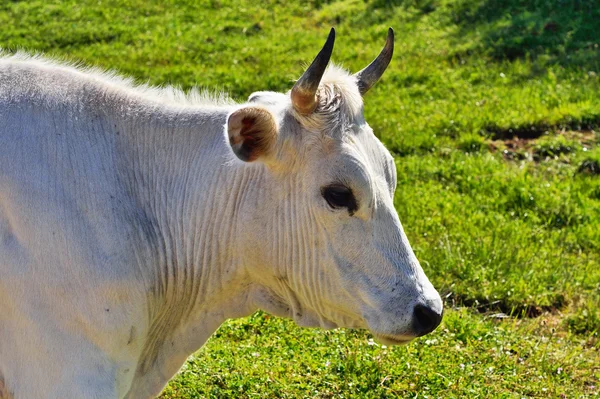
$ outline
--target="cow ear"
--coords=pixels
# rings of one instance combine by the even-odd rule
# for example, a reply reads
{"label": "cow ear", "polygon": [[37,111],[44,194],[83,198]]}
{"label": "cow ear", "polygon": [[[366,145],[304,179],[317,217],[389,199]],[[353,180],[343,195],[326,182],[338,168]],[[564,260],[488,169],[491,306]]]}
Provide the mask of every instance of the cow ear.
{"label": "cow ear", "polygon": [[229,141],[233,151],[240,160],[247,162],[251,162],[261,158],[265,158],[272,154],[275,148],[277,137],[277,125],[273,116],[267,109],[251,106],[239,109],[230,114],[227,122],[227,126]]}

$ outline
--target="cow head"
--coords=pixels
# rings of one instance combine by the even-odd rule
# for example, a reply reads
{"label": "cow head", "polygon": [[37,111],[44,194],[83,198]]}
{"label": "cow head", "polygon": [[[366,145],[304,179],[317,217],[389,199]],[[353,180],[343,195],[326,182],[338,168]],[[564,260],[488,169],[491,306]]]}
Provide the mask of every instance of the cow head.
{"label": "cow head", "polygon": [[353,75],[328,64],[333,47],[335,34],[333,29],[320,53],[289,93],[259,92],[252,94],[246,104],[229,115],[227,128],[232,149],[248,168],[255,168],[253,192],[243,211],[241,251],[251,280],[259,287],[252,298],[257,306],[277,315],[291,317],[301,326],[368,328],[379,341],[390,344],[402,343],[432,331],[441,321],[443,305],[439,295],[427,278],[412,250],[393,205],[393,198],[396,187],[396,170],[393,158],[377,138],[364,118],[362,97],[380,77],[391,60],[393,49],[393,30],[389,30],[386,44],[380,55],[366,68]]}

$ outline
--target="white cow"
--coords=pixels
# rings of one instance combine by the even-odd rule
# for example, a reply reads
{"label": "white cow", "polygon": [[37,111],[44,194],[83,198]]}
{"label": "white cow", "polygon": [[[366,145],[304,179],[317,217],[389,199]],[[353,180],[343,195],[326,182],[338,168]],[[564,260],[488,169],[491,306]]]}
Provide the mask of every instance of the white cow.
{"label": "white cow", "polygon": [[226,319],[246,316],[259,309],[294,320],[300,326],[368,328],[377,339],[387,344],[403,343],[433,330],[441,321],[442,301],[420,267],[393,207],[396,176],[394,161],[364,120],[362,96],[379,78],[390,61],[394,47],[391,29],[385,48],[374,62],[354,76],[328,64],[334,41],[333,29],[323,49],[289,93],[257,92],[243,105],[173,90],[136,87],[128,81],[101,73],[21,55],[0,58],[0,398],[146,398],[156,396],[185,361]]}

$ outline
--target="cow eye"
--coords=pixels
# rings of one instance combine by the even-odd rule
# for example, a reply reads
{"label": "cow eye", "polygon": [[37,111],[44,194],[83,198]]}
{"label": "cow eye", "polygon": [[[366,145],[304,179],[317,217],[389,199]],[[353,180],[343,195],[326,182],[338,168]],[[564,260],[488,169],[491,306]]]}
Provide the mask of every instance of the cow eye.
{"label": "cow eye", "polygon": [[332,208],[337,209],[343,208],[347,208],[351,216],[358,208],[357,203],[353,193],[351,189],[343,185],[339,184],[334,184],[332,185],[326,186],[321,189],[322,196]]}

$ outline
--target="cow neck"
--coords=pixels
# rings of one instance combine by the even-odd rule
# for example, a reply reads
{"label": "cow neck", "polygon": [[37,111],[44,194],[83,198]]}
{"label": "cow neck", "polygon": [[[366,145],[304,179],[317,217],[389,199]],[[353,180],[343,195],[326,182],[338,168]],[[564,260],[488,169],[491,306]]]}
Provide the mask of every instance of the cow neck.
{"label": "cow neck", "polygon": [[[218,320],[208,323],[217,326],[228,317],[234,317],[248,313],[243,298],[244,280],[234,244],[237,227],[237,213],[248,192],[249,182],[258,183],[264,173],[263,168],[248,165],[234,159],[223,130],[229,108],[212,108],[207,110],[180,109],[176,110],[152,110],[146,118],[130,118],[122,127],[127,148],[127,168],[125,172],[128,190],[135,199],[138,208],[136,212],[141,244],[138,257],[140,273],[147,285],[150,320],[159,320],[159,329],[184,324],[187,320],[205,315],[217,315]],[[235,302],[238,289],[240,293],[239,303]]]}

